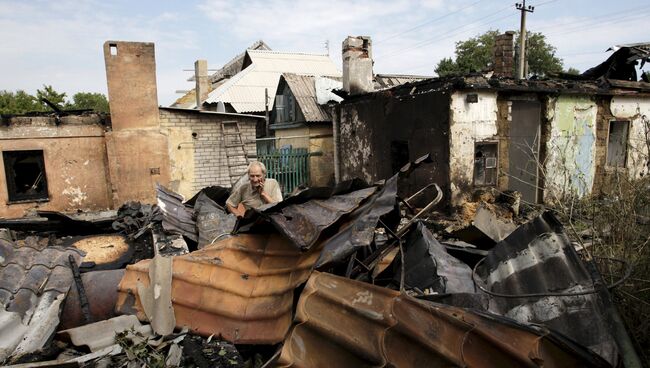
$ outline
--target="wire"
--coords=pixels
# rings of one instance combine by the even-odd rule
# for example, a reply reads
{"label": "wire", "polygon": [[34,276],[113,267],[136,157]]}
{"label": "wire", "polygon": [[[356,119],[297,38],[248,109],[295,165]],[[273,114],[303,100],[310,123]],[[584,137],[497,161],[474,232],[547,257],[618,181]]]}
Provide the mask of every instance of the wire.
{"label": "wire", "polygon": [[[384,59],[387,59],[396,56],[413,49],[422,47],[430,44],[457,36],[465,32],[474,30],[495,22],[508,18],[513,17],[518,15],[516,14],[510,14],[505,16],[482,23],[470,28],[462,29],[466,26],[459,27],[455,28],[448,32],[442,34],[443,37],[436,37],[424,40],[418,43],[403,49],[392,52],[383,56]],[[465,26],[473,24],[470,23]]]}
{"label": "wire", "polygon": [[[478,262],[477,262],[472,271],[472,280],[477,288],[485,293],[492,296],[506,298],[522,298],[545,297],[555,296],[562,297],[569,297],[580,296],[598,293],[594,285],[593,289],[570,293],[558,292],[530,293],[524,294],[507,294],[490,291],[483,287],[476,279],[476,270],[484,261],[488,257],[484,257]],[[608,289],[613,289],[621,284],[630,277],[632,270],[632,266],[628,263],[619,259],[602,257],[593,257],[596,258],[605,259],[615,261],[627,266],[625,274],[617,281],[607,286]]]}
{"label": "wire", "polygon": [[449,16],[460,12],[466,9],[466,8],[470,8],[485,0],[479,0],[464,7],[462,7],[457,10],[443,15],[434,19],[424,22],[406,30],[375,42],[375,45],[379,43],[388,41],[406,33],[413,31],[433,22],[441,20]]}

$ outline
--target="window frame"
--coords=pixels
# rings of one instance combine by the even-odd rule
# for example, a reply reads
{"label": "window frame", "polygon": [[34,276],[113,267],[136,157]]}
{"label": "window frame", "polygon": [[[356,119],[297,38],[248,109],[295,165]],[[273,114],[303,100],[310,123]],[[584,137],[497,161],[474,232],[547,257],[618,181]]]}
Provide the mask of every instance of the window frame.
{"label": "window frame", "polygon": [[[7,193],[7,204],[29,203],[40,202],[48,202],[50,198],[46,167],[45,151],[42,149],[18,149],[14,150],[1,150],[4,169],[4,176]],[[16,157],[11,157],[19,154],[20,153],[30,153],[40,153],[40,156],[37,162],[40,170],[43,174],[43,182],[44,188],[43,193],[40,193],[29,195],[22,194],[17,192],[14,169],[9,167],[12,163],[12,160],[16,160]],[[9,175],[14,172],[13,178]]]}
{"label": "window frame", "polygon": [[[497,187],[499,178],[500,167],[499,162],[499,140],[487,140],[485,141],[474,141],[474,148],[472,156],[472,185],[475,187]],[[495,180],[494,184],[486,184],[485,182],[482,184],[477,183],[476,178],[476,154],[478,146],[483,146],[485,145],[491,145],[495,146],[495,156],[494,156],[496,163],[494,168],[495,172]],[[485,171],[488,167],[483,167]],[[485,162],[485,155],[484,160]]]}

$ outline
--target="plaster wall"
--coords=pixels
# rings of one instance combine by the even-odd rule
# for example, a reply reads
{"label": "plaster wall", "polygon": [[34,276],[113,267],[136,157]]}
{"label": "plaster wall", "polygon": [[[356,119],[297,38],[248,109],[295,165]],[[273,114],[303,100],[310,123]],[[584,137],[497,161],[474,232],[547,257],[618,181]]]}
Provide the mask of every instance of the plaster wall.
{"label": "plaster wall", "polygon": [[239,121],[242,139],[246,145],[246,152],[250,155],[254,155],[256,151],[255,137],[258,118],[243,116],[202,113],[191,111],[184,111],[160,109],[161,133],[167,137],[168,143],[167,153],[169,158],[170,174],[170,188],[188,199],[203,188],[209,186],[216,185],[227,187],[231,186],[224,139],[220,123],[224,121]]}
{"label": "plaster wall", "polygon": [[450,146],[449,150],[451,190],[451,201],[452,205],[460,203],[464,200],[463,193],[469,193],[473,183],[474,153],[475,143],[486,141],[497,141],[497,121],[498,109],[496,92],[470,92],[478,94],[478,103],[470,103],[466,101],[468,93],[458,91],[451,94],[450,113]]}
{"label": "plaster wall", "polygon": [[7,189],[4,162],[0,157],[0,217],[7,218],[23,217],[36,210],[47,210],[67,212],[98,210],[104,210],[112,207],[107,167],[107,155],[104,143],[104,128],[97,117],[62,117],[62,123],[57,126],[51,117],[28,117],[12,118],[10,126],[0,126],[0,151],[29,150],[43,150],[48,191],[48,200],[43,202],[9,203]]}
{"label": "plaster wall", "polygon": [[562,95],[556,98],[549,99],[547,110],[547,119],[550,123],[550,129],[547,141],[545,142],[547,155],[545,166],[545,190],[544,197],[546,202],[558,200],[571,193],[582,196],[589,194],[593,188],[596,166],[596,121],[598,108],[594,99],[588,96]]}
{"label": "plaster wall", "polygon": [[283,145],[290,144],[296,148],[307,148],[309,153],[321,153],[318,155],[310,156],[309,161],[310,180],[309,185],[314,187],[319,186],[328,186],[334,184],[334,152],[333,137],[311,138],[291,138],[283,139],[283,137],[302,136],[332,135],[332,128],[330,124],[315,124],[313,123],[308,126],[296,128],[275,130],[275,135],[278,140],[275,146],[279,147]]}

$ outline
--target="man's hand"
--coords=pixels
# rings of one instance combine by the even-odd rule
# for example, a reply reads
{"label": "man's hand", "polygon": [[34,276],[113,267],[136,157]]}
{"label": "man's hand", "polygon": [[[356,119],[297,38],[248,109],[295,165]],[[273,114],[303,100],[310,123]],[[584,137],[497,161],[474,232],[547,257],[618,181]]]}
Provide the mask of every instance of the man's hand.
{"label": "man's hand", "polygon": [[263,177],[258,183],[258,187],[257,185],[256,189],[260,194],[260,195],[264,193],[264,186],[265,180]]}

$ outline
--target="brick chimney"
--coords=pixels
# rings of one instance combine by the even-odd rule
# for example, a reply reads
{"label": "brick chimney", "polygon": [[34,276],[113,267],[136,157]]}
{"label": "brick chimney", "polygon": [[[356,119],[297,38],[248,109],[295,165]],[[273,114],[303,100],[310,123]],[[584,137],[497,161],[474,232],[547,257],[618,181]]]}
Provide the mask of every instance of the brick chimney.
{"label": "brick chimney", "polygon": [[495,41],[493,61],[494,76],[514,78],[514,59],[515,55],[514,50],[514,31],[508,31],[503,34],[497,36]]}
{"label": "brick chimney", "polygon": [[367,36],[355,36],[357,37],[348,36],[343,42],[342,47],[343,69],[343,89],[351,95],[374,91],[373,72],[372,45],[371,38]]}
{"label": "brick chimney", "polygon": [[196,60],[194,65],[195,73],[195,80],[196,84],[195,91],[197,109],[202,110],[202,102],[206,100],[208,96],[209,90],[209,81],[207,64],[207,60]]}

